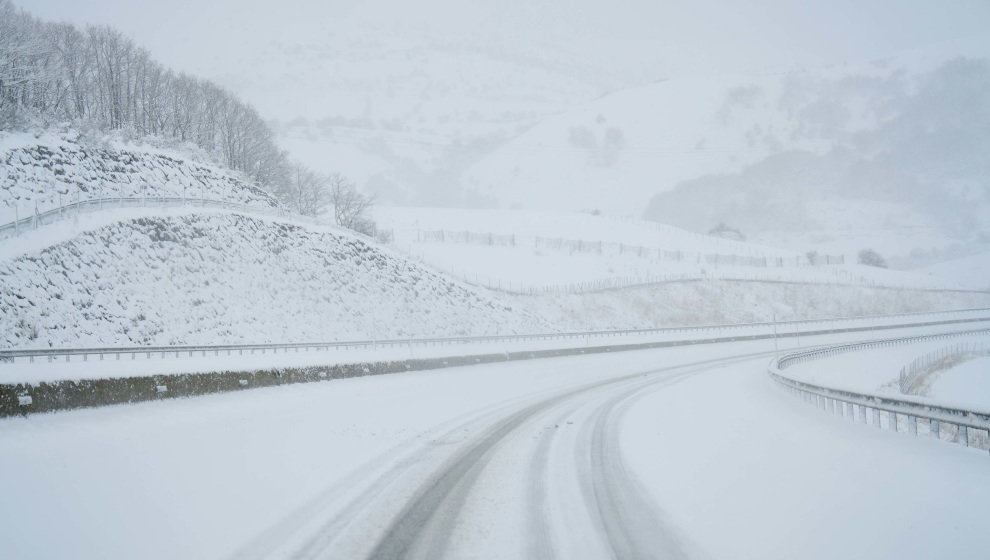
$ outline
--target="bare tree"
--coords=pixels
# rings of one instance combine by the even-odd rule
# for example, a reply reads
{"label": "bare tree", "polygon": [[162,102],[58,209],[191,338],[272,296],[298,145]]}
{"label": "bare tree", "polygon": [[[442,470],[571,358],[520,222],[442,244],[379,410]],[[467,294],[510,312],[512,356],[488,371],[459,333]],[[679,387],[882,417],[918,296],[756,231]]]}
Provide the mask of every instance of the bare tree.
{"label": "bare tree", "polygon": [[887,266],[885,259],[880,254],[874,250],[867,248],[859,251],[858,256],[858,263],[860,264],[882,268],[886,268]]}
{"label": "bare tree", "polygon": [[314,172],[297,163],[292,163],[287,177],[283,184],[283,188],[276,194],[294,211],[307,216],[316,216],[323,213],[331,202],[328,177]]}
{"label": "bare tree", "polygon": [[340,173],[333,173],[328,179],[330,190],[330,199],[333,206],[335,224],[369,235],[375,235],[375,224],[368,218],[367,214],[374,202],[373,197],[367,196],[360,193],[352,182]]}
{"label": "bare tree", "polygon": [[[83,31],[68,23],[48,23],[34,17],[7,0],[0,0],[0,127],[19,126],[40,117],[42,121],[71,119],[111,130],[167,136],[182,142],[193,142],[270,191],[294,210],[315,216],[329,206],[329,179],[288,162],[285,152],[278,147],[274,133],[254,108],[213,83],[170,71],[150,58],[150,54],[117,30],[104,26],[89,26]],[[343,188],[342,220],[352,228],[370,201],[349,195]]]}

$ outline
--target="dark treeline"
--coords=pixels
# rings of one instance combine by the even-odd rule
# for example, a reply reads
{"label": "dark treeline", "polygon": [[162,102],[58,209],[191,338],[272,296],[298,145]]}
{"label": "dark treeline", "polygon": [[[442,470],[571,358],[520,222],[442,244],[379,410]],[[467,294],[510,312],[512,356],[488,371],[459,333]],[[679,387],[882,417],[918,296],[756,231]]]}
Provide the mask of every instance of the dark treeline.
{"label": "dark treeline", "polygon": [[320,213],[333,203],[330,179],[290,162],[276,143],[272,130],[252,107],[211,82],[173,71],[152,60],[148,52],[116,30],[105,26],[89,26],[82,30],[71,24],[45,22],[14,6],[10,0],[0,0],[0,130],[42,120],[83,123],[106,130],[127,130],[139,136],[153,135],[193,143],[217,157],[228,167],[242,172],[278,197],[293,210],[310,215]]}

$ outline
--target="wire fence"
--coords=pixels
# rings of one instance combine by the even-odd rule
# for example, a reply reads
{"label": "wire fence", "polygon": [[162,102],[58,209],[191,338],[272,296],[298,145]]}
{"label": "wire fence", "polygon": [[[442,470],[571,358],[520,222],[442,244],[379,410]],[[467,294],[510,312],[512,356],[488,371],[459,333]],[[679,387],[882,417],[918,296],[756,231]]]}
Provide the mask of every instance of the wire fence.
{"label": "wire fence", "polygon": [[900,370],[898,380],[900,391],[904,394],[919,394],[924,385],[931,375],[948,369],[965,361],[977,358],[990,356],[990,339],[960,342],[936,350],[925,354],[914,359]]}
{"label": "wire fence", "polygon": [[986,290],[967,289],[949,285],[937,278],[913,278],[908,281],[898,282],[869,277],[844,268],[832,268],[829,273],[823,274],[808,268],[788,272],[783,269],[738,268],[734,269],[696,269],[691,271],[647,272],[636,275],[605,277],[572,282],[546,282],[540,283],[510,278],[499,278],[433,263],[433,267],[468,284],[496,291],[519,295],[535,296],[540,295],[575,295],[613,290],[654,287],[667,284],[699,282],[709,280],[718,280],[728,282],[752,282],[768,284],[860,287],[878,289],[987,294]]}
{"label": "wire fence", "polygon": [[[612,290],[711,280],[830,286],[849,286],[884,289],[971,293],[989,293],[985,290],[973,289],[936,277],[916,275],[911,276],[893,275],[886,270],[843,266],[847,263],[844,255],[826,255],[813,252],[803,255],[713,253],[669,249],[613,242],[444,229],[434,230],[416,229],[416,238],[408,240],[404,250],[414,256],[413,244],[464,244],[493,247],[546,249],[570,255],[625,256],[643,259],[643,266],[629,266],[628,270],[638,273],[566,282],[534,281],[517,275],[498,277],[435,262],[431,265],[467,283],[488,289],[522,295],[571,295]],[[737,244],[739,249],[747,249],[743,244]]]}
{"label": "wire fence", "polygon": [[10,238],[38,228],[76,217],[84,213],[93,213],[111,209],[178,208],[182,207],[195,208],[208,208],[238,211],[266,216],[290,219],[313,225],[325,225],[317,219],[292,213],[280,208],[203,198],[179,197],[116,197],[79,200],[42,212],[36,210],[29,216],[0,225],[0,239]]}
{"label": "wire fence", "polygon": [[[910,282],[896,282],[868,277],[840,267],[845,261],[843,256],[818,255],[809,256],[760,256],[682,251],[610,242],[446,230],[418,230],[417,239],[421,242],[462,243],[495,246],[529,246],[559,250],[570,254],[627,255],[649,259],[655,263],[679,263],[696,269],[645,273],[591,279],[574,282],[538,282],[488,277],[432,266],[469,284],[488,289],[522,295],[565,295],[715,279],[734,281],[860,286],[877,288],[982,293],[987,291],[948,287],[937,279],[915,279]],[[87,213],[93,213],[111,209],[182,208],[211,208],[279,218],[310,225],[323,226],[327,224],[315,218],[290,212],[282,208],[196,197],[114,197],[79,200],[41,212],[36,209],[32,215],[0,225],[0,241]],[[389,242],[394,239],[392,230],[375,231],[374,240]],[[827,265],[831,275],[821,275],[822,265]],[[368,237],[358,232],[351,232],[360,237]]]}
{"label": "wire fence", "polygon": [[450,337],[248,344],[147,346],[137,347],[47,348],[0,349],[0,362],[11,363],[22,360],[32,363],[38,358],[45,358],[49,362],[58,359],[68,362],[74,357],[80,357],[83,361],[111,359],[115,361],[171,357],[254,355],[350,350],[376,350],[397,348],[461,346],[476,344],[534,343],[538,346],[579,343],[593,345],[603,341],[626,338],[638,339],[644,337],[653,340],[666,337],[691,339],[728,337],[735,340],[776,337],[875,331],[885,329],[942,326],[990,321],[990,308],[969,309],[912,313],[877,316],[838,317],[766,322],[669,326],[633,329],[574,331]]}
{"label": "wire fence", "polygon": [[841,255],[816,255],[811,256],[770,254],[749,255],[712,253],[667,249],[660,247],[647,246],[597,240],[585,240],[497,233],[449,230],[417,230],[417,243],[458,243],[498,247],[529,247],[564,252],[570,254],[587,254],[636,257],[660,262],[706,264],[716,266],[738,266],[764,268],[840,265],[845,264],[845,257]]}
{"label": "wire fence", "polygon": [[785,355],[774,359],[767,370],[771,378],[796,397],[825,412],[857,422],[896,432],[905,431],[916,436],[927,435],[932,438],[990,451],[990,411],[968,409],[940,405],[927,399],[906,395],[896,398],[881,394],[861,393],[799,381],[785,375],[784,370],[793,365],[855,351],[891,347],[968,336],[990,336],[990,330],[980,329],[970,331],[888,339],[861,343],[830,346]]}

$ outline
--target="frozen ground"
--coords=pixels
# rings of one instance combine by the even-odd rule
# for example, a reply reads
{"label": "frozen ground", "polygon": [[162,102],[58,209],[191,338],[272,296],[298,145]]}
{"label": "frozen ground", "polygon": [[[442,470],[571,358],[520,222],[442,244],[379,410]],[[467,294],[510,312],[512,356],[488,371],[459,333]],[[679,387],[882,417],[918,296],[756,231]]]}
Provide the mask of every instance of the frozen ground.
{"label": "frozen ground", "polygon": [[929,395],[933,400],[954,402],[969,403],[982,406],[984,410],[990,410],[990,358],[983,357],[966,361],[939,374],[929,390]]}
{"label": "frozen ground", "polygon": [[[765,374],[773,343],[755,342],[530,361],[355,379],[179,400],[8,419],[0,422],[0,478],[12,480],[0,505],[0,537],[15,558],[214,558],[361,557],[398,551],[410,557],[601,557],[603,552],[663,551],[674,557],[792,558],[877,557],[979,557],[989,544],[990,524],[981,512],[990,495],[986,452],[875,430],[818,413],[776,388]],[[637,524],[646,518],[654,524],[645,533]],[[836,342],[831,336],[804,343]]]}

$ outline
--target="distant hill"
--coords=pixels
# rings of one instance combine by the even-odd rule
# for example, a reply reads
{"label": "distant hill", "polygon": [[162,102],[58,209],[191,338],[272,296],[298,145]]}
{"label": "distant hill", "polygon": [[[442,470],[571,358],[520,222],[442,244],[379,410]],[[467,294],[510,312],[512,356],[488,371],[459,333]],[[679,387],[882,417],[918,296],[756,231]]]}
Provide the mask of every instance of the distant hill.
{"label": "distant hill", "polygon": [[[947,251],[951,245],[965,245],[971,253],[985,248],[990,232],[985,216],[990,214],[990,101],[990,40],[981,39],[926,49],[868,63],[761,76],[717,76],[674,79],[616,93],[545,120],[464,170],[464,185],[505,208],[595,210],[614,215],[636,215],[703,233],[722,222],[762,242],[793,239],[783,247],[800,251],[836,251],[829,243],[854,228],[864,246],[885,245],[896,262],[910,265],[912,251]],[[888,231],[906,228],[928,231],[924,238],[898,245]]]}

